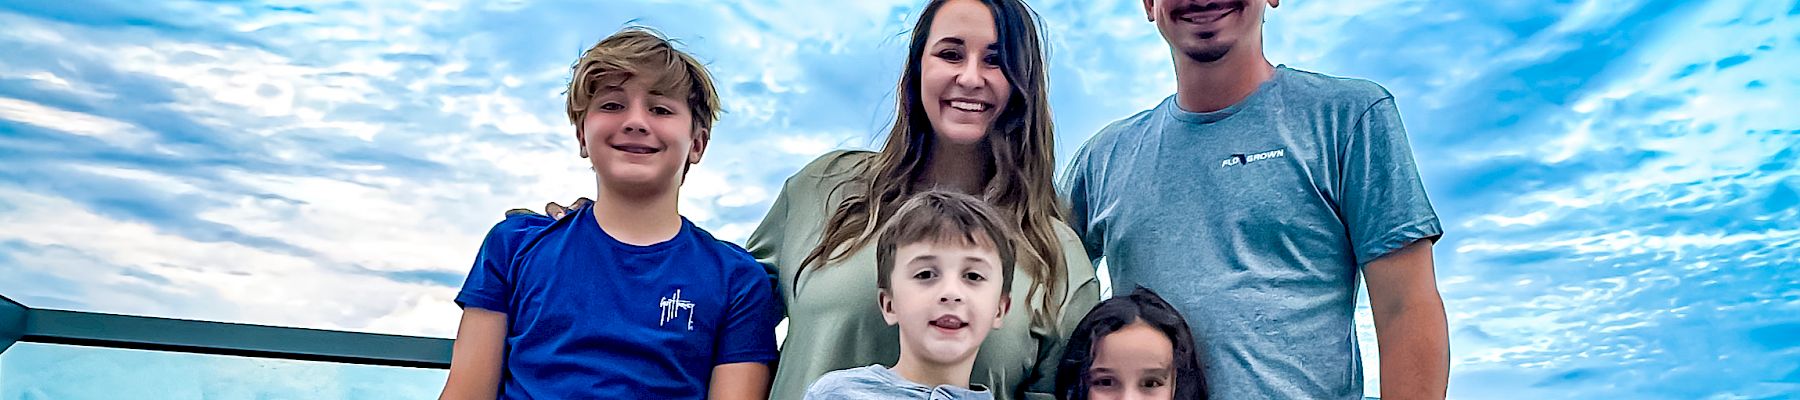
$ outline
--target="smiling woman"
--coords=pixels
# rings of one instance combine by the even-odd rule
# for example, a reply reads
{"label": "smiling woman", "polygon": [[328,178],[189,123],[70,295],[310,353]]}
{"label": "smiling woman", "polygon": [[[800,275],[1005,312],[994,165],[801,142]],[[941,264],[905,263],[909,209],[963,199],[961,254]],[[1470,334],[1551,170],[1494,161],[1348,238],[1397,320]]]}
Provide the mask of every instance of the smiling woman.
{"label": "smiling woman", "polygon": [[1045,59],[1034,11],[1018,0],[940,0],[928,2],[914,26],[900,82],[896,117],[879,152],[834,152],[819,158],[789,178],[771,209],[746,246],[763,263],[779,273],[778,284],[789,311],[789,328],[771,397],[794,398],[824,372],[876,364],[893,365],[899,354],[899,338],[878,313],[872,234],[890,218],[895,207],[912,194],[935,188],[974,195],[991,205],[1021,236],[1017,259],[1021,275],[1008,290],[1014,309],[982,345],[974,366],[972,382],[993,388],[996,398],[1010,399],[1050,393],[1064,332],[1097,301],[1097,281],[1078,240],[1063,221],[1062,206],[1053,191],[1054,143],[1046,92]]}
{"label": "smiling woman", "polygon": [[[924,113],[938,139],[933,142],[932,154],[970,154],[973,150],[965,148],[979,145],[1010,98],[1013,89],[1000,67],[1000,48],[991,18],[981,4],[974,2],[952,2],[947,4],[931,24],[924,51],[926,56],[919,58],[918,94]],[[955,174],[967,182],[971,180],[980,178],[974,174]]]}
{"label": "smiling woman", "polygon": [[[452,302],[478,242],[506,208],[592,195],[592,172],[563,118],[567,69],[577,52],[632,20],[679,38],[714,75],[724,113],[702,162],[687,172],[680,212],[724,240],[743,244],[765,217],[820,226],[840,202],[794,189],[768,214],[786,179],[806,189],[873,153],[843,153],[798,175],[803,166],[836,148],[884,148],[902,90],[896,84],[916,49],[908,49],[926,0],[708,0],[341,2],[209,1],[0,1],[0,293],[34,306],[97,312],[449,338],[461,311]],[[1452,342],[1449,396],[1458,399],[1787,398],[1800,385],[1800,149],[1800,78],[1800,7],[1792,0],[1689,1],[1673,0],[1289,0],[1265,12],[1268,59],[1281,65],[1379,81],[1395,95],[1425,184],[1449,234],[1434,249]],[[1102,127],[1155,105],[1176,90],[1169,46],[1138,0],[1024,0],[1041,15],[1048,86],[1010,94],[1044,91],[1055,110],[1056,151],[1063,162]],[[280,398],[424,398],[443,381],[442,371],[355,391],[334,391],[373,374],[275,374],[251,380],[219,379],[187,364],[158,364],[106,350],[84,351],[20,344],[0,354],[0,398],[114,399],[120,388],[213,398],[263,393]],[[1364,297],[1353,306],[1365,396],[1404,382],[1380,367],[1407,363],[1380,356],[1371,303]],[[1234,174],[1296,162],[1303,148],[1271,145],[1236,150],[1198,160]],[[1194,23],[1211,11],[1266,1],[1155,0],[1189,8]],[[809,271],[800,293],[823,293],[827,275],[861,268],[847,261]],[[791,269],[821,238],[794,235],[781,264]],[[1100,276],[1118,278],[1125,264],[1108,261]],[[119,374],[74,359],[134,367]],[[1028,319],[1026,299],[1014,298],[1013,318]],[[663,293],[644,302],[654,322]],[[259,371],[231,363],[217,371]],[[1031,84],[1008,74],[1008,86]]]}

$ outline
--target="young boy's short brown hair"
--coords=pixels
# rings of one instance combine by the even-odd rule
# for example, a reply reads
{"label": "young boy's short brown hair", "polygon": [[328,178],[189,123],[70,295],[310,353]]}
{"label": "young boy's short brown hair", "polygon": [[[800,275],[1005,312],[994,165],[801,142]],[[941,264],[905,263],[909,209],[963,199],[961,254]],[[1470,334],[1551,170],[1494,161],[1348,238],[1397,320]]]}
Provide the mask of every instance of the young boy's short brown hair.
{"label": "young boy's short brown hair", "polygon": [[903,246],[919,243],[952,244],[989,248],[996,251],[1000,261],[1002,297],[1009,292],[1013,278],[1016,255],[1013,245],[1014,237],[1010,226],[997,216],[996,212],[982,200],[965,194],[933,190],[916,194],[903,203],[879,233],[876,246],[878,274],[877,287],[883,290],[891,289],[891,274],[895,267],[897,250]]}
{"label": "young boy's short brown hair", "polygon": [[686,94],[687,103],[693,115],[695,128],[709,130],[719,114],[718,97],[709,72],[692,56],[675,48],[670,40],[651,28],[632,26],[606,37],[584,52],[571,68],[573,73],[566,91],[566,110],[571,123],[579,130],[591,101],[601,87],[602,77],[658,74],[658,81],[648,85],[653,90],[672,95]]}

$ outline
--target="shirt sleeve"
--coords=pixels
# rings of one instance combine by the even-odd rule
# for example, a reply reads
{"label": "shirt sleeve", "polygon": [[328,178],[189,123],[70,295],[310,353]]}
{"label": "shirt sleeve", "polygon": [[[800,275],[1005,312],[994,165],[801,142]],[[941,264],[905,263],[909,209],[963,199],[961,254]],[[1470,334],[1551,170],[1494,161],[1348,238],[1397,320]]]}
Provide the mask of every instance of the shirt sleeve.
{"label": "shirt sleeve", "polygon": [[1356,128],[1351,130],[1342,158],[1341,207],[1359,268],[1379,258],[1419,240],[1435,240],[1443,234],[1440,222],[1429,200],[1417,169],[1408,139],[1392,95],[1376,101],[1358,120]]}
{"label": "shirt sleeve", "polygon": [[459,293],[454,300],[457,305],[464,308],[472,307],[504,313],[508,311],[513,291],[512,263],[520,244],[530,232],[554,222],[547,217],[533,213],[509,213],[506,218],[491,228],[484,238],[473,265]]}
{"label": "shirt sleeve", "polygon": [[1089,162],[1093,138],[1088,143],[1084,144],[1070,162],[1058,187],[1059,194],[1069,206],[1068,224],[1082,243],[1086,264],[1091,270],[1103,256],[1104,244],[1102,234],[1091,229],[1090,224],[1092,216],[1092,192],[1089,186],[1091,181]]}
{"label": "shirt sleeve", "polygon": [[792,183],[799,173],[786,182],[762,220],[746,241],[747,250],[763,270],[771,288],[779,288],[779,267],[789,260],[781,260],[782,246],[786,234]]}
{"label": "shirt sleeve", "polygon": [[848,398],[843,392],[845,389],[842,381],[837,373],[827,373],[808,386],[803,398],[805,400],[836,400]]}
{"label": "shirt sleeve", "polygon": [[759,265],[753,265],[746,257],[745,264],[732,269],[730,288],[731,299],[725,313],[725,322],[715,339],[716,349],[715,365],[749,362],[769,363],[777,358],[775,338],[775,328],[784,314],[781,303],[775,298],[773,289],[763,268]]}
{"label": "shirt sleeve", "polygon": [[[807,229],[823,229],[822,224],[800,223],[793,222],[796,217],[808,222],[818,216],[807,214],[809,209],[819,212],[817,207],[823,202],[819,187],[823,185],[819,177],[836,168],[844,168],[839,165],[856,153],[839,150],[818,157],[786,179],[767,213],[745,242],[746,249],[763,268],[778,299],[786,294],[780,283],[782,268],[788,268],[790,272],[799,268],[800,259],[789,259],[791,246],[804,244],[787,242],[796,239],[802,240],[814,233]],[[801,210],[797,214],[793,210],[797,207]]]}

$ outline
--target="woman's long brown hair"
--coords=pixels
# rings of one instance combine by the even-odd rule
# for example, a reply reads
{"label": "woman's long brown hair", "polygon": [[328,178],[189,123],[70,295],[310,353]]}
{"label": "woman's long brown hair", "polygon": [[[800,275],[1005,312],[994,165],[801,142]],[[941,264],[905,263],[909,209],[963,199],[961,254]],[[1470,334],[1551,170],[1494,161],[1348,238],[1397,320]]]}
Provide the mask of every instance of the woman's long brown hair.
{"label": "woman's long brown hair", "polygon": [[[998,209],[1025,242],[1018,247],[1017,267],[1030,275],[1035,283],[1025,298],[1037,300],[1030,319],[1034,326],[1055,328],[1060,311],[1067,272],[1055,226],[1066,218],[1053,186],[1054,136],[1048,101],[1044,54],[1039,37],[1035,13],[1020,0],[980,0],[993,14],[998,38],[1000,67],[1011,87],[1011,97],[985,138],[982,148],[991,154],[990,175],[981,193],[974,194]],[[854,177],[841,183],[831,191],[847,190],[849,194],[828,219],[820,244],[805,257],[801,270],[841,260],[874,241],[873,237],[899,204],[922,189],[913,185],[925,171],[935,137],[921,100],[920,66],[934,16],[948,0],[932,0],[925,8],[912,31],[907,63],[900,81],[897,114],[886,141],[871,163],[859,163]]]}

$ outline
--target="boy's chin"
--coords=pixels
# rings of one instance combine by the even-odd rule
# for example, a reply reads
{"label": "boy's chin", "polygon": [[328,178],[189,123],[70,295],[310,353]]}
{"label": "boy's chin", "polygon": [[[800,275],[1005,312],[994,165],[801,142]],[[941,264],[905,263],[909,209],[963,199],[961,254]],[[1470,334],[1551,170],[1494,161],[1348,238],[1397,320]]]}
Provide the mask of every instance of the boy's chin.
{"label": "boy's chin", "polygon": [[936,364],[952,364],[972,359],[978,348],[978,343],[969,343],[940,341],[936,342],[926,343],[922,346],[924,350],[920,356],[923,360]]}
{"label": "boy's chin", "polygon": [[665,190],[680,185],[676,178],[680,173],[679,169],[671,169],[645,165],[617,165],[597,168],[600,183],[612,189],[635,191],[647,190],[654,191]]}

